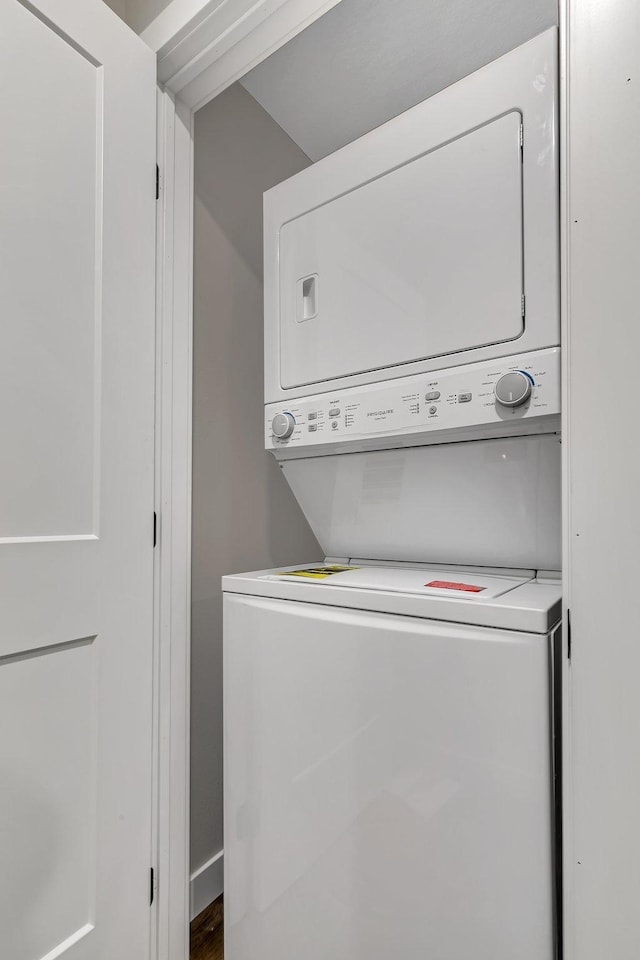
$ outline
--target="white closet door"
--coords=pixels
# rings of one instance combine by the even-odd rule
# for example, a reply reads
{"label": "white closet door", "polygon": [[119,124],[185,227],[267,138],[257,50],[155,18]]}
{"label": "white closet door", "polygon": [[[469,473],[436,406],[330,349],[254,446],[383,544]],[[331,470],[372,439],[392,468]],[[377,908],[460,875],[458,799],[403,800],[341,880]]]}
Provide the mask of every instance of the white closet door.
{"label": "white closet door", "polygon": [[0,956],[9,960],[143,960],[149,953],[149,885],[151,824],[151,733],[155,158],[155,60],[150,50],[99,0],[0,0],[0,331],[0,767]]}

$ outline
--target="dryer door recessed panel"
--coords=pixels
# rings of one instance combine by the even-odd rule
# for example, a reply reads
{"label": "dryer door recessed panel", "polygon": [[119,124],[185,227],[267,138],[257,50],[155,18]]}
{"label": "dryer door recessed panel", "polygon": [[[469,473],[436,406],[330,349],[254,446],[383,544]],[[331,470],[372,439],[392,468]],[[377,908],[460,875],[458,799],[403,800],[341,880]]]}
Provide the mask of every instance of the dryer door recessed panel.
{"label": "dryer door recessed panel", "polygon": [[521,113],[513,111],[289,222],[279,230],[281,386],[286,389],[518,339],[524,330],[522,314],[523,274],[522,169],[520,142]]}

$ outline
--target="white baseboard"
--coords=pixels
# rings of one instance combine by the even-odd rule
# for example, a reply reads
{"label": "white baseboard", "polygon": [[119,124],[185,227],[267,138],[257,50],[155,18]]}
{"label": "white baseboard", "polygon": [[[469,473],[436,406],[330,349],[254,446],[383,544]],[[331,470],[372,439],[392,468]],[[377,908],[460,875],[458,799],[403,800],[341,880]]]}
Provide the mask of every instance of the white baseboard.
{"label": "white baseboard", "polygon": [[190,876],[190,919],[192,920],[220,895],[223,891],[223,879],[224,851],[220,850],[217,854],[198,869]]}

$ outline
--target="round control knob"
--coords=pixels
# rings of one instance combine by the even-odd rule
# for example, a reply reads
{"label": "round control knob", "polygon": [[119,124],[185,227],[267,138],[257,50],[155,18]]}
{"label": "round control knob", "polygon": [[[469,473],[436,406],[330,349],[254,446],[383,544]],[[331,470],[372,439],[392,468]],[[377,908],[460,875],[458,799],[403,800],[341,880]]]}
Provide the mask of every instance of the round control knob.
{"label": "round control knob", "polygon": [[289,438],[293,432],[295,425],[295,419],[291,413],[279,413],[272,419],[272,432],[275,437],[282,440]]}
{"label": "round control knob", "polygon": [[515,371],[504,375],[498,380],[495,386],[495,396],[498,403],[504,406],[511,407],[516,407],[521,405],[529,399],[532,389],[532,382],[528,375],[519,371]]}

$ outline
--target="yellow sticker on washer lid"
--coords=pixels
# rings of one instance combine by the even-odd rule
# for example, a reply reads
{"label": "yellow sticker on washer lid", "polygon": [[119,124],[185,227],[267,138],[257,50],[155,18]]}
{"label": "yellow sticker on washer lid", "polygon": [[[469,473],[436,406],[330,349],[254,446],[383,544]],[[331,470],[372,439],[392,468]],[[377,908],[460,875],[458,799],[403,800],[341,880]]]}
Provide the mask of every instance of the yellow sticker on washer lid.
{"label": "yellow sticker on washer lid", "polygon": [[292,576],[304,578],[320,580],[325,579],[335,574],[342,573],[351,570],[355,570],[360,568],[354,566],[336,565],[327,565],[323,566],[312,567],[291,571],[286,571],[277,575],[282,576]]}

